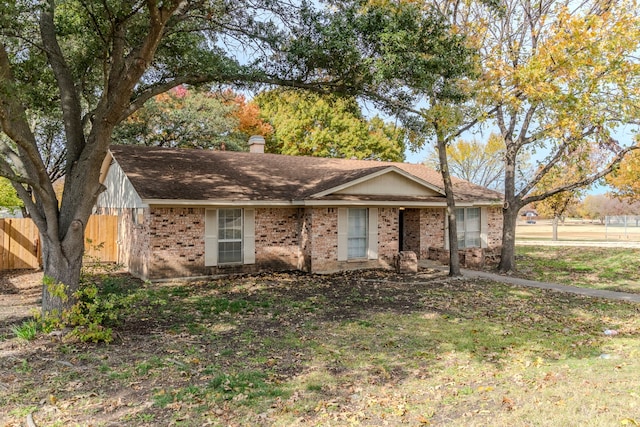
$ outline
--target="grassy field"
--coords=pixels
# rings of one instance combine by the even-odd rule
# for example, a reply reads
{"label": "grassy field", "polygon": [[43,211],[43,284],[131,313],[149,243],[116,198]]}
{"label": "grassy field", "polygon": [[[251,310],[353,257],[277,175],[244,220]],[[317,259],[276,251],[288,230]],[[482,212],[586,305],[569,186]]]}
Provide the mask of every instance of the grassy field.
{"label": "grassy field", "polygon": [[516,250],[518,275],[533,280],[558,283],[581,287],[636,293],[640,293],[640,249],[611,248],[553,247],[518,246]]}
{"label": "grassy field", "polygon": [[[432,269],[401,276],[389,272],[373,271],[324,276],[293,274],[258,275],[195,283],[151,285],[120,276],[108,278],[103,288],[116,293],[140,296],[115,330],[117,339],[110,344],[86,344],[62,339],[57,335],[41,335],[31,342],[16,339],[7,321],[0,321],[0,426],[23,426],[30,412],[38,426],[168,426],[347,426],[351,425],[470,426],[592,426],[636,425],[640,420],[640,306],[510,286],[479,280],[451,279]],[[614,329],[618,334],[606,337],[604,329]]]}
{"label": "grassy field", "polygon": [[[558,240],[597,241],[603,241],[622,242],[627,241],[636,242],[640,242],[640,227],[635,226],[623,227],[607,227],[603,224],[581,221],[583,220],[568,220],[563,224],[559,224],[558,229]],[[552,240],[552,225],[550,220],[539,220],[534,224],[527,224],[523,221],[519,222],[516,228],[516,235],[519,240]]]}

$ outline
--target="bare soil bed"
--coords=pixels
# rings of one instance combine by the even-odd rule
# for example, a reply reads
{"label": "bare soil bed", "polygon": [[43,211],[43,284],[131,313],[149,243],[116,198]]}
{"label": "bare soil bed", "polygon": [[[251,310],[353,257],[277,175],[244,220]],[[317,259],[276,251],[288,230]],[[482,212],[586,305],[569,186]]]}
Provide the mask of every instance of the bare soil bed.
{"label": "bare soil bed", "polygon": [[13,271],[0,271],[0,334],[7,333],[6,328],[8,324],[17,324],[33,315],[33,311],[37,309],[41,299],[42,285],[42,272],[34,270],[17,270]]}

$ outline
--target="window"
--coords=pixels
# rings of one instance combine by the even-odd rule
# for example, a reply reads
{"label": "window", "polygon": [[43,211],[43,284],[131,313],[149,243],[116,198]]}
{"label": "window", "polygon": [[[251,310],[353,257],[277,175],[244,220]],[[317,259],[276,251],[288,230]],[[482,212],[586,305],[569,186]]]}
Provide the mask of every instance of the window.
{"label": "window", "polygon": [[474,247],[481,247],[481,208],[458,208],[456,211],[456,221],[458,242],[458,246],[460,249]]}
{"label": "window", "polygon": [[242,249],[242,209],[220,209],[218,213],[218,264],[242,263]]}
{"label": "window", "polygon": [[358,260],[368,259],[373,260],[378,259],[378,208],[337,208],[337,261],[347,261],[351,259]]}
{"label": "window", "polygon": [[365,208],[357,208],[355,209],[348,209],[348,215],[347,256],[348,259],[361,258],[367,257],[367,251],[368,247],[367,240],[367,227],[368,221],[367,214],[368,210]]}
{"label": "window", "polygon": [[249,208],[231,208],[227,209],[206,209],[205,213],[204,254],[204,262],[205,266],[245,264],[254,264],[256,259],[255,246],[255,209]]}

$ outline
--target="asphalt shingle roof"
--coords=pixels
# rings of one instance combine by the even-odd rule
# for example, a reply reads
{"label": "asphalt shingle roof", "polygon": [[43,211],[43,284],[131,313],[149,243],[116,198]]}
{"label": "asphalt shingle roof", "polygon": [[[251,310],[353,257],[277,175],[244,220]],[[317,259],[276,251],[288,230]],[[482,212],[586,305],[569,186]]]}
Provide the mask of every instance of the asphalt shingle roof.
{"label": "asphalt shingle roof", "polygon": [[[238,152],[115,145],[110,147],[112,155],[123,170],[142,199],[183,200],[272,201],[305,200],[320,192],[328,190],[393,166],[443,191],[442,179],[438,172],[423,165],[387,162],[292,156]],[[503,194],[455,178],[454,185],[457,200],[479,200],[500,202]],[[324,195],[321,200],[339,200],[343,195]],[[384,200],[394,200],[399,197],[390,196]]]}

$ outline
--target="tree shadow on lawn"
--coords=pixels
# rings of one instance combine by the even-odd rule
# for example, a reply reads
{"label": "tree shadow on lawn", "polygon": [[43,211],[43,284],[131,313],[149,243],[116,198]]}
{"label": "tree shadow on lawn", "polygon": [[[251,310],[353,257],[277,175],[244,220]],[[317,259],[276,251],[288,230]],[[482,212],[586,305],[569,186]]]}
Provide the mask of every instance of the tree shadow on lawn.
{"label": "tree shadow on lawn", "polygon": [[[0,370],[10,373],[0,385],[9,392],[0,402],[9,411],[36,403],[45,420],[121,422],[126,419],[129,425],[142,425],[145,418],[159,424],[171,421],[181,412],[196,417],[216,410],[233,417],[234,412],[260,412],[300,390],[311,390],[326,401],[346,390],[326,384],[357,383],[393,386],[416,376],[427,378],[447,369],[445,355],[459,354],[476,362],[498,367],[514,358],[577,359],[599,355],[604,341],[602,329],[618,325],[606,324],[604,318],[621,323],[638,312],[635,306],[540,290],[529,290],[481,280],[451,279],[436,271],[424,270],[416,275],[398,275],[385,271],[349,272],[325,276],[294,273],[263,274],[181,284],[145,284],[128,278],[129,291],[142,295],[126,313],[121,324],[114,327],[117,339],[111,345],[68,342],[45,336],[32,343],[0,342]],[[118,401],[117,397],[132,387],[137,391]],[[56,402],[41,404],[53,394]],[[61,410],[59,402],[74,402]]]}

